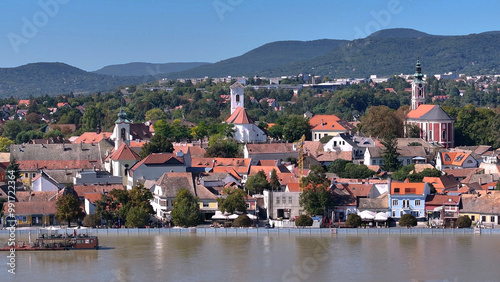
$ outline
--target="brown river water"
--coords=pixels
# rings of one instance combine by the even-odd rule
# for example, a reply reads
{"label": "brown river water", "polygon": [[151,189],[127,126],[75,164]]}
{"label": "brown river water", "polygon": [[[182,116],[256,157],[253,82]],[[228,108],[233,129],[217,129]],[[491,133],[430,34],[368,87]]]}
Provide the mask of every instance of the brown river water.
{"label": "brown river water", "polygon": [[101,250],[16,252],[16,274],[9,274],[7,252],[1,252],[0,281],[190,281],[500,281],[500,238],[496,235],[447,234],[433,235],[429,234],[411,235],[382,234],[378,235],[347,235],[339,234],[317,235],[272,235],[172,234],[146,235],[99,235]]}

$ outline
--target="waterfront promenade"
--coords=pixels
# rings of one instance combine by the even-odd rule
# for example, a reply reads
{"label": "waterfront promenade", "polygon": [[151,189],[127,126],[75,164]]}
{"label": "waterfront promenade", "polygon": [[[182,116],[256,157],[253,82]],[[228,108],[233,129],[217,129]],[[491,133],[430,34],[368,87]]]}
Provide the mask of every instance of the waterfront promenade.
{"label": "waterfront promenade", "polygon": [[[122,228],[84,229],[68,229],[70,233],[76,230],[77,234],[102,235],[142,235],[173,234],[185,234],[189,233],[201,235],[205,234],[236,235],[319,235],[342,234],[350,235],[363,234],[467,234],[476,235],[473,228],[448,229],[432,228],[339,228],[268,228],[270,229],[262,228]],[[29,234],[30,230],[32,235],[36,234],[37,228],[18,228],[15,234]],[[480,234],[500,234],[500,228],[495,229],[487,228],[482,228]],[[0,230],[0,237],[8,236],[10,230]]]}

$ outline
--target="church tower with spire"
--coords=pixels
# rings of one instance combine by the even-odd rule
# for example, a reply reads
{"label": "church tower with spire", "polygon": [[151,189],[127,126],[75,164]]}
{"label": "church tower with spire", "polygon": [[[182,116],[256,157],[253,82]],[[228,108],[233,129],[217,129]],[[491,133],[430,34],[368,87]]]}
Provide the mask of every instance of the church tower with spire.
{"label": "church tower with spire", "polygon": [[421,105],[425,103],[426,96],[425,95],[425,82],[423,79],[423,75],[421,71],[421,67],[419,59],[417,59],[416,68],[416,72],[414,75],[415,79],[412,83],[412,91],[411,106],[411,110],[415,110]]}
{"label": "church tower with spire", "polygon": [[115,126],[112,134],[109,138],[115,142],[115,152],[119,148],[122,143],[124,143],[128,145],[130,145],[131,134],[130,133],[130,126],[132,122],[128,120],[127,115],[122,106],[118,114],[118,118],[115,122]]}
{"label": "church tower with spire", "polygon": [[412,90],[411,109],[407,116],[406,125],[411,125],[416,132],[414,134],[428,142],[442,146],[444,148],[454,148],[454,124],[455,120],[452,118],[438,105],[425,104],[426,97],[425,92],[425,84],[421,70],[419,59],[417,59],[415,78],[412,84]]}

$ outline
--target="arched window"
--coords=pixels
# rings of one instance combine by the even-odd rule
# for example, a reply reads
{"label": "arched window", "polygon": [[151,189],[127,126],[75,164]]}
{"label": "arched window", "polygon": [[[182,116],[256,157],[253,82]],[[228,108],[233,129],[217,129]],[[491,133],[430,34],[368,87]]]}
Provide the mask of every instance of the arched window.
{"label": "arched window", "polygon": [[240,95],[236,95],[235,99],[238,104],[240,101]]}
{"label": "arched window", "polygon": [[442,139],[445,140],[446,140],[446,134],[447,136],[446,131],[447,130],[443,130],[442,135]]}
{"label": "arched window", "polygon": [[125,128],[122,128],[121,131],[121,138],[122,140],[126,140],[126,132]]}

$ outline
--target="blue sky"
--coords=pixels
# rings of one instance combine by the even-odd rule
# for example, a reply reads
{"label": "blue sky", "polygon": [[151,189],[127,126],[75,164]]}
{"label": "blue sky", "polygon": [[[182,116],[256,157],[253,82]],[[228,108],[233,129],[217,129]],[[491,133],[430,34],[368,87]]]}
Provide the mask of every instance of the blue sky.
{"label": "blue sky", "polygon": [[267,43],[280,40],[353,39],[364,37],[377,30],[391,28],[410,28],[436,35],[464,35],[500,29],[500,1],[492,0],[477,1],[445,0],[365,0],[311,0],[307,1],[283,0],[88,0],[1,0],[0,5],[0,67],[14,67],[33,62],[63,62],[88,71],[96,70],[106,65],[133,62],[149,62],[156,63],[201,61],[214,62],[240,55],[252,49]]}

